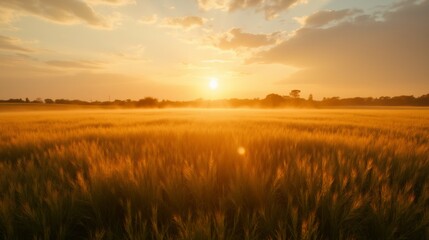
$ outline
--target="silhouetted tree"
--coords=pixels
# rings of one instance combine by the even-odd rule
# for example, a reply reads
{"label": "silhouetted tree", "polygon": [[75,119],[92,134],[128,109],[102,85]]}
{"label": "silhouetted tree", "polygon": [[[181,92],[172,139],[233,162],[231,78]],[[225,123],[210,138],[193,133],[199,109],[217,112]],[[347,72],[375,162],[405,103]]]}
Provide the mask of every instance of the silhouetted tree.
{"label": "silhouetted tree", "polygon": [[322,103],[324,104],[322,105],[331,106],[335,106],[340,105],[340,98],[338,97],[333,97],[329,98],[323,98]]}
{"label": "silhouetted tree", "polygon": [[118,105],[124,105],[125,102],[121,100],[115,99],[113,102],[113,104]]}
{"label": "silhouetted tree", "polygon": [[398,96],[391,98],[391,103],[392,101],[393,105],[412,105],[414,103],[415,99],[415,97],[413,95],[409,96],[404,95],[402,96]]}
{"label": "silhouetted tree", "polygon": [[43,103],[43,102],[42,98],[39,97],[37,98],[36,99],[31,102],[33,103]]}
{"label": "silhouetted tree", "polygon": [[19,99],[14,99],[2,100],[1,102],[16,103],[24,103],[24,102],[21,98]]}
{"label": "silhouetted tree", "polygon": [[148,97],[143,98],[145,99],[141,99],[137,102],[137,106],[144,107],[156,107],[158,103],[158,100],[156,98]]}
{"label": "silhouetted tree", "polygon": [[296,89],[294,90],[292,90],[289,94],[290,97],[295,98],[299,98],[300,97],[300,93],[301,91]]}
{"label": "silhouetted tree", "polygon": [[52,104],[55,102],[51,99],[46,99],[43,101],[47,104]]}
{"label": "silhouetted tree", "polygon": [[429,104],[429,94],[425,94],[427,95],[422,95],[422,96],[416,99],[417,104],[423,106],[428,106]]}
{"label": "silhouetted tree", "polygon": [[267,95],[265,99],[263,101],[263,105],[265,106],[274,107],[282,105],[285,101],[285,99],[281,96],[277,94],[272,93],[272,94]]}
{"label": "silhouetted tree", "polygon": [[55,102],[57,104],[69,104],[70,101],[65,99],[56,99]]}
{"label": "silhouetted tree", "polygon": [[[197,99],[189,101],[175,101],[165,100],[159,101],[155,98],[149,97],[135,101],[130,99],[124,100],[116,100],[112,102],[108,101],[100,102],[101,101],[90,102],[79,100],[57,99],[54,101],[51,99],[44,99],[45,104],[53,104],[94,105],[110,106],[114,105],[124,107],[283,107],[287,106],[292,107],[305,107],[338,106],[414,106],[429,106],[429,93],[419,97],[409,96],[402,96],[388,97],[384,96],[377,98],[368,97],[364,98],[360,97],[342,99],[338,97],[325,98],[321,101],[314,100],[311,93],[307,100],[299,97],[300,90],[292,90],[289,96],[283,96],[273,93],[268,95],[263,99],[238,99],[234,98],[230,99],[211,100]],[[44,103],[40,97],[31,102],[28,98],[24,99],[11,99],[5,100],[0,99],[0,103]]]}

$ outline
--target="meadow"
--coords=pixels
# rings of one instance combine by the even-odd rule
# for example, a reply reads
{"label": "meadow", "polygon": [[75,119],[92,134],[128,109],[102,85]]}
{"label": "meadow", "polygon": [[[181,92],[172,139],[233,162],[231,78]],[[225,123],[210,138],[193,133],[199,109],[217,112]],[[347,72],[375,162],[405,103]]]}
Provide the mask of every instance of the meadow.
{"label": "meadow", "polygon": [[246,110],[242,109],[104,110],[29,110],[0,112],[0,239],[332,239],[429,239],[429,108],[375,108],[361,109]]}

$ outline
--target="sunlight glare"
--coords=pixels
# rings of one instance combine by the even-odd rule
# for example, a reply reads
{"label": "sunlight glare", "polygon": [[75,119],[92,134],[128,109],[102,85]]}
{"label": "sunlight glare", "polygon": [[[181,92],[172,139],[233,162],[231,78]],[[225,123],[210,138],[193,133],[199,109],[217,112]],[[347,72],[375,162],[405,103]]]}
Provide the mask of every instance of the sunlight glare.
{"label": "sunlight glare", "polygon": [[209,84],[210,89],[212,90],[216,90],[218,87],[218,79],[216,78],[211,78]]}
{"label": "sunlight glare", "polygon": [[243,155],[247,152],[246,151],[244,147],[239,147],[237,150],[237,151],[239,155]]}

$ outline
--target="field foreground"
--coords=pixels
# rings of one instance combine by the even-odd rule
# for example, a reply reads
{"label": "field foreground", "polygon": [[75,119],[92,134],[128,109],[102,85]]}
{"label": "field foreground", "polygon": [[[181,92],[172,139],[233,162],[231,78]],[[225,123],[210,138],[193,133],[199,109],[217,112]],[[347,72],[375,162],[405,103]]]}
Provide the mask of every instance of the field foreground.
{"label": "field foreground", "polygon": [[0,239],[429,239],[429,109],[315,110],[190,110],[103,110],[26,112],[0,112]]}

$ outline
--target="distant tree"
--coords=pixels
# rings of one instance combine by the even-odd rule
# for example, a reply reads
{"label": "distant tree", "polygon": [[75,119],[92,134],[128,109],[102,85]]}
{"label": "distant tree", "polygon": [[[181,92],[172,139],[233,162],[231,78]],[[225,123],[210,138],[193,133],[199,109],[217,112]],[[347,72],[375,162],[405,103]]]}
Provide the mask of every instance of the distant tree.
{"label": "distant tree", "polygon": [[417,104],[419,105],[423,105],[428,106],[429,104],[429,94],[424,94],[426,95],[423,95],[416,99]]}
{"label": "distant tree", "polygon": [[140,99],[137,103],[138,106],[143,107],[154,107],[158,105],[158,99],[150,97],[145,97],[144,99]]}
{"label": "distant tree", "polygon": [[5,102],[14,103],[23,103],[24,102],[21,98],[19,99],[10,99],[5,101]]}
{"label": "distant tree", "polygon": [[294,90],[292,90],[289,94],[290,97],[295,98],[299,98],[300,96],[301,91],[296,89]]}
{"label": "distant tree", "polygon": [[113,101],[114,106],[115,105],[124,105],[125,101],[120,100],[116,99]]}
{"label": "distant tree", "polygon": [[55,102],[57,104],[70,104],[70,101],[66,99],[56,99]]}
{"label": "distant tree", "polygon": [[309,99],[307,100],[312,102],[313,100],[313,95],[311,93],[308,98]]}
{"label": "distant tree", "polygon": [[54,100],[50,99],[46,99],[43,101],[47,104],[53,104],[54,102]]}
{"label": "distant tree", "polygon": [[43,99],[39,97],[37,98],[36,99],[31,102],[33,103],[43,103]]}
{"label": "distant tree", "polygon": [[26,98],[25,101],[26,103],[30,103],[30,102],[29,98]]}
{"label": "distant tree", "polygon": [[277,94],[272,93],[272,94],[267,95],[265,99],[264,98],[263,103],[266,107],[267,106],[273,107],[278,106],[284,103],[285,101],[285,99],[281,96]]}
{"label": "distant tree", "polygon": [[338,97],[333,97],[329,98],[323,98],[322,102],[324,105],[328,105],[329,107],[329,105],[333,106],[341,104],[340,103],[340,98]]}
{"label": "distant tree", "polygon": [[403,105],[412,105],[414,103],[415,99],[416,98],[412,95],[408,96],[407,95],[404,95],[400,96],[396,96],[391,98],[390,102],[394,105],[400,106]]}

